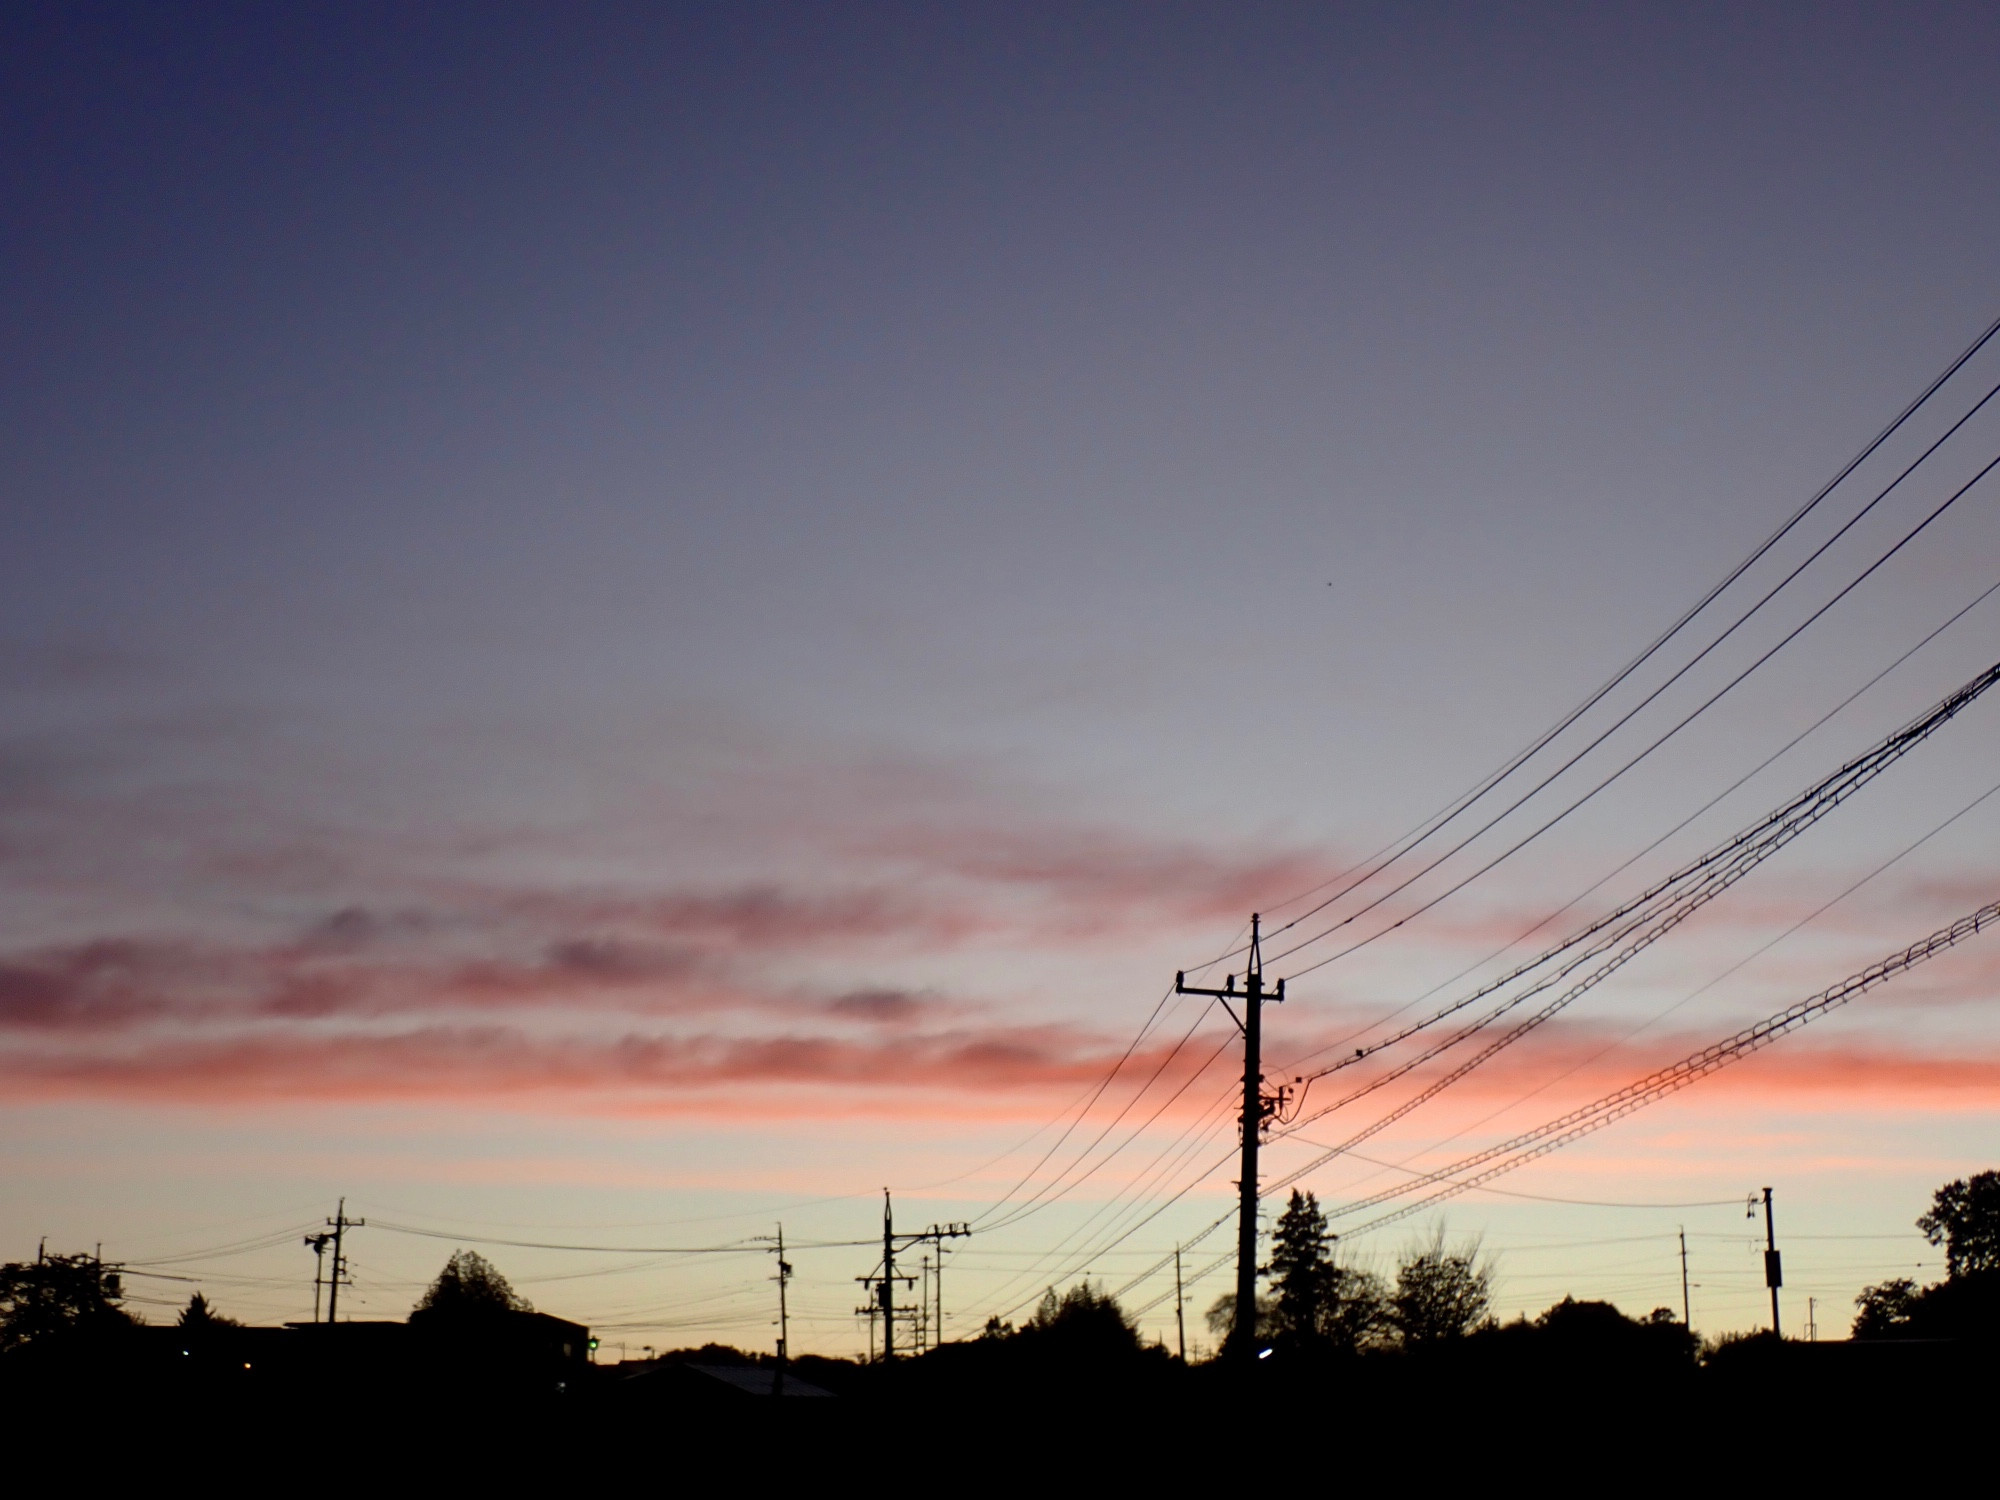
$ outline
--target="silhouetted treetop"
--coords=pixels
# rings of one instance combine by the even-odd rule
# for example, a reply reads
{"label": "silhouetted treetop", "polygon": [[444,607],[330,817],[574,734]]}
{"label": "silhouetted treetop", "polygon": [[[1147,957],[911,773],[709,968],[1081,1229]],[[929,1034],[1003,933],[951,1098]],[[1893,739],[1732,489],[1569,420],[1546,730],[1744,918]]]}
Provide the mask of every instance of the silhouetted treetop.
{"label": "silhouetted treetop", "polygon": [[1916,1283],[1908,1277],[1899,1277],[1865,1288],[1855,1300],[1857,1313],[1850,1335],[1858,1341],[1906,1336],[1920,1293]]}
{"label": "silhouetted treetop", "polygon": [[459,1250],[453,1254],[417,1306],[417,1311],[451,1315],[533,1311],[532,1304],[516,1293],[499,1270],[476,1251]]}
{"label": "silhouetted treetop", "polygon": [[1915,1222],[1931,1244],[1946,1247],[1948,1277],[1955,1279],[1976,1272],[2000,1270],[2000,1172],[1990,1170],[1946,1184],[1934,1193],[1931,1208]]}
{"label": "silhouetted treetop", "polygon": [[[1378,1278],[1365,1271],[1338,1265],[1331,1251],[1335,1239],[1313,1194],[1294,1189],[1274,1232],[1271,1263],[1262,1270],[1273,1279],[1273,1296],[1267,1308],[1260,1300],[1258,1333],[1272,1337],[1279,1348],[1294,1353],[1352,1351],[1375,1340],[1388,1326],[1387,1297]],[[1228,1313],[1233,1316],[1234,1296],[1228,1298]]]}
{"label": "silhouetted treetop", "polygon": [[1448,1249],[1442,1224],[1429,1242],[1415,1246],[1400,1260],[1395,1287],[1390,1298],[1390,1316],[1405,1345],[1423,1345],[1464,1336],[1486,1320],[1490,1308],[1492,1267],[1480,1263],[1478,1241],[1472,1241],[1456,1250]]}
{"label": "silhouetted treetop", "polygon": [[1930,1243],[1946,1247],[1946,1280],[1923,1288],[1909,1278],[1897,1277],[1864,1289],[1856,1300],[1857,1313],[1851,1333],[1855,1339],[1942,1339],[1986,1341],[2000,1339],[2000,1172],[1990,1170],[1945,1184],[1934,1192],[1930,1208],[1915,1221]]}
{"label": "silhouetted treetop", "polygon": [[0,1352],[69,1333],[100,1331],[131,1326],[132,1319],[121,1309],[122,1283],[119,1273],[92,1255],[44,1255],[33,1261],[0,1265]]}
{"label": "silhouetted treetop", "polygon": [[1138,1331],[1113,1296],[1094,1287],[1082,1281],[1060,1294],[1051,1286],[1017,1337],[1060,1349],[1065,1354],[1080,1356],[1104,1356],[1134,1353],[1139,1347]]}
{"label": "silhouetted treetop", "polygon": [[1280,1338],[1312,1338],[1318,1335],[1321,1312],[1334,1298],[1338,1275],[1329,1250],[1334,1238],[1313,1194],[1294,1189],[1273,1233],[1271,1259],[1263,1271],[1273,1279],[1275,1330]]}
{"label": "silhouetted treetop", "polygon": [[177,1317],[177,1326],[184,1329],[195,1330],[223,1327],[241,1327],[238,1320],[215,1313],[202,1292],[197,1291],[191,1296],[188,1304]]}

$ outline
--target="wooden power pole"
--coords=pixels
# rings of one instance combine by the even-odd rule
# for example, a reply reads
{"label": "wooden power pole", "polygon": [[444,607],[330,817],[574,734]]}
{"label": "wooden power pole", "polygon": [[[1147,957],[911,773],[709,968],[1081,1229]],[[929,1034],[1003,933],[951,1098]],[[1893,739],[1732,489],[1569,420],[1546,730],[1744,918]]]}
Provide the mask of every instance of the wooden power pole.
{"label": "wooden power pole", "polygon": [[1687,1250],[1684,1225],[1679,1232],[1679,1250],[1681,1277],[1683,1296],[1684,1328],[1691,1332],[1691,1305]]}
{"label": "wooden power pole", "polygon": [[[1227,976],[1223,989],[1187,987],[1184,974],[1176,973],[1176,993],[1208,996],[1219,1000],[1240,1028],[1244,1039],[1244,1065],[1242,1083],[1238,1248],[1235,1316],[1227,1347],[1238,1361],[1254,1360],[1256,1353],[1258,1151],[1263,1125],[1279,1101],[1263,1094],[1261,1066],[1261,1005],[1267,1000],[1284,1001],[1284,979],[1267,995],[1264,987],[1258,915],[1253,913],[1247,970],[1242,991],[1235,989],[1235,975]],[[1240,1000],[1245,1010],[1240,1019],[1228,1008],[1231,1000]]]}
{"label": "wooden power pole", "polygon": [[1181,1246],[1177,1244],[1174,1252],[1175,1274],[1175,1306],[1179,1356],[1182,1363],[1186,1364],[1186,1348],[1184,1314],[1182,1276],[1182,1259]]}
{"label": "wooden power pole", "polygon": [[338,1292],[346,1274],[346,1261],[343,1248],[344,1232],[346,1228],[366,1226],[366,1219],[347,1219],[344,1210],[344,1196],[339,1201],[335,1216],[325,1221],[332,1230],[332,1264],[328,1287],[327,1321],[330,1325],[336,1320]]}
{"label": "wooden power pole", "polygon": [[1767,1186],[1761,1190],[1767,1233],[1767,1246],[1765,1254],[1765,1280],[1770,1293],[1772,1327],[1773,1335],[1782,1338],[1780,1315],[1779,1290],[1782,1285],[1781,1257],[1775,1243],[1773,1211],[1773,1189]]}
{"label": "wooden power pole", "polygon": [[[872,1319],[879,1314],[883,1324],[882,1358],[886,1361],[896,1358],[894,1334],[896,1312],[893,1289],[898,1279],[907,1285],[918,1286],[918,1278],[896,1271],[896,1254],[928,1241],[937,1251],[939,1334],[943,1320],[941,1282],[943,1240],[970,1235],[970,1225],[963,1222],[933,1224],[920,1232],[895,1232],[890,1191],[884,1188],[883,1251],[880,1274],[857,1278],[871,1293],[868,1303],[855,1311]],[[902,1314],[912,1322],[916,1352],[921,1353],[924,1335],[922,1316],[916,1307]]]}

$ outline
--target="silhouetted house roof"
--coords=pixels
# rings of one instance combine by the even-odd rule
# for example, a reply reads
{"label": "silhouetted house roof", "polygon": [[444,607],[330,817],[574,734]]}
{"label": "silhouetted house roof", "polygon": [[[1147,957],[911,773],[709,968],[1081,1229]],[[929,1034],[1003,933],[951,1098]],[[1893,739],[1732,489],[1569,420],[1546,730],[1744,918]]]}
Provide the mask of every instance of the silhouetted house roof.
{"label": "silhouetted house roof", "polygon": [[348,1321],[261,1327],[217,1323],[188,1327],[169,1325],[122,1327],[106,1338],[65,1340],[43,1360],[10,1359],[8,1372],[58,1363],[87,1373],[94,1382],[145,1390],[220,1393],[242,1389],[306,1392],[344,1384],[381,1402],[446,1395],[508,1399],[564,1396],[593,1381],[588,1327],[544,1314],[498,1310],[470,1316],[414,1314],[408,1322]]}
{"label": "silhouetted house roof", "polygon": [[[771,1398],[777,1374],[771,1366],[692,1364],[660,1360],[635,1373],[625,1376],[619,1383],[618,1395],[623,1399],[675,1403],[733,1402],[744,1399]],[[779,1394],[784,1398],[830,1399],[833,1394],[787,1371]]]}
{"label": "silhouetted house roof", "polygon": [[545,1313],[495,1310],[469,1314],[420,1309],[411,1313],[407,1325],[422,1337],[447,1343],[471,1341],[482,1344],[500,1344],[581,1365],[588,1362],[589,1328]]}
{"label": "silhouetted house roof", "polygon": [[408,1325],[417,1357],[435,1365],[453,1366],[459,1378],[479,1384],[562,1392],[586,1377],[589,1367],[589,1328],[543,1313],[496,1310],[470,1314],[420,1310],[412,1313]]}

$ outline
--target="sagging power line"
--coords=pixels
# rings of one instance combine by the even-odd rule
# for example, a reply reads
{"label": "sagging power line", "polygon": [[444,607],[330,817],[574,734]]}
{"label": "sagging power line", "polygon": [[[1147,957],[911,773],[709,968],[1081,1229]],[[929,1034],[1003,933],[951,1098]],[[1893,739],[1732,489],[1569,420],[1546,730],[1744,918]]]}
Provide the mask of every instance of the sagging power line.
{"label": "sagging power line", "polygon": [[1414,1192],[1424,1195],[1350,1231],[1352,1235],[1384,1226],[1470,1190],[1613,1123],[1765,1048],[1878,987],[2000,923],[2000,901],[1993,902],[1816,994],[1600,1098],[1533,1129],[1391,1188],[1330,1210],[1329,1217],[1345,1217],[1383,1205]]}
{"label": "sagging power line", "polygon": [[[1443,865],[1560,779],[1746,624],[1904,482],[2000,392],[1996,384],[1852,516],[1696,654],[1506,808],[1415,871],[1321,931],[1272,955],[1278,961],[1341,931]],[[1585,793],[1479,869],[1395,921],[1289,977],[1296,978],[1396,932],[1547,833],[1666,744],[1776,655],[1929,527],[2000,462],[1997,456],[1864,570],[1719,690]],[[1991,327],[1930,388],[1769,541],[1629,667],[1448,814],[1354,878],[1277,931],[1285,932],[1368,884],[1500,786],[1675,635],[1837,486],[1994,334]]]}
{"label": "sagging power line", "polygon": [[1436,1080],[1275,1185],[1288,1185],[1399,1121],[1550,1020],[1728,889],[1957,717],[2000,680],[2000,663],[1996,663],[1883,741],[1808,788],[1766,817],[1537,959],[1371,1049],[1362,1049],[1313,1076],[1326,1076],[1414,1035],[1541,967],[1581,942],[1582,947],[1549,975],[1499,1003],[1474,1022],[1298,1121],[1298,1129],[1359,1101],[1481,1033],[1535,995],[1544,992],[1594,958],[1609,954],[1597,967]]}

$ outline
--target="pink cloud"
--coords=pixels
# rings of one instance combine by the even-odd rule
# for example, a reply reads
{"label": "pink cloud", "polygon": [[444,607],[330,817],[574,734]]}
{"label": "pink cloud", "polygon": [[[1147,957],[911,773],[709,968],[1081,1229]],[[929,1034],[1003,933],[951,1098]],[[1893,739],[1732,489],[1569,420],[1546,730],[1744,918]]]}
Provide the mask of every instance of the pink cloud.
{"label": "pink cloud", "polygon": [[[530,1094],[592,1096],[608,1091],[638,1098],[692,1093],[743,1084],[882,1094],[966,1091],[988,1094],[1073,1088],[1101,1076],[1117,1053],[1103,1041],[1059,1027],[997,1027],[862,1038],[798,1033],[746,1038],[703,1034],[675,1037],[633,1033],[605,1039],[547,1038],[507,1026],[427,1026],[384,1034],[310,1035],[294,1031],[216,1040],[156,1040],[113,1048],[15,1048],[0,1055],[0,1074],[15,1091],[46,1096],[141,1098],[190,1104],[226,1104],[260,1099],[379,1100],[506,1099]],[[1127,1077],[1147,1077],[1165,1056],[1164,1050],[1130,1060]]]}
{"label": "pink cloud", "polygon": [[428,1012],[474,1010],[683,1014],[719,1009],[805,1011],[819,1008],[815,998],[734,980],[694,953],[605,937],[556,940],[525,956],[460,959],[447,955],[349,955],[287,945],[264,948],[209,943],[113,940],[29,951],[0,964],[0,1031],[91,1035],[165,1026],[248,1024],[261,1021],[409,1016]]}

